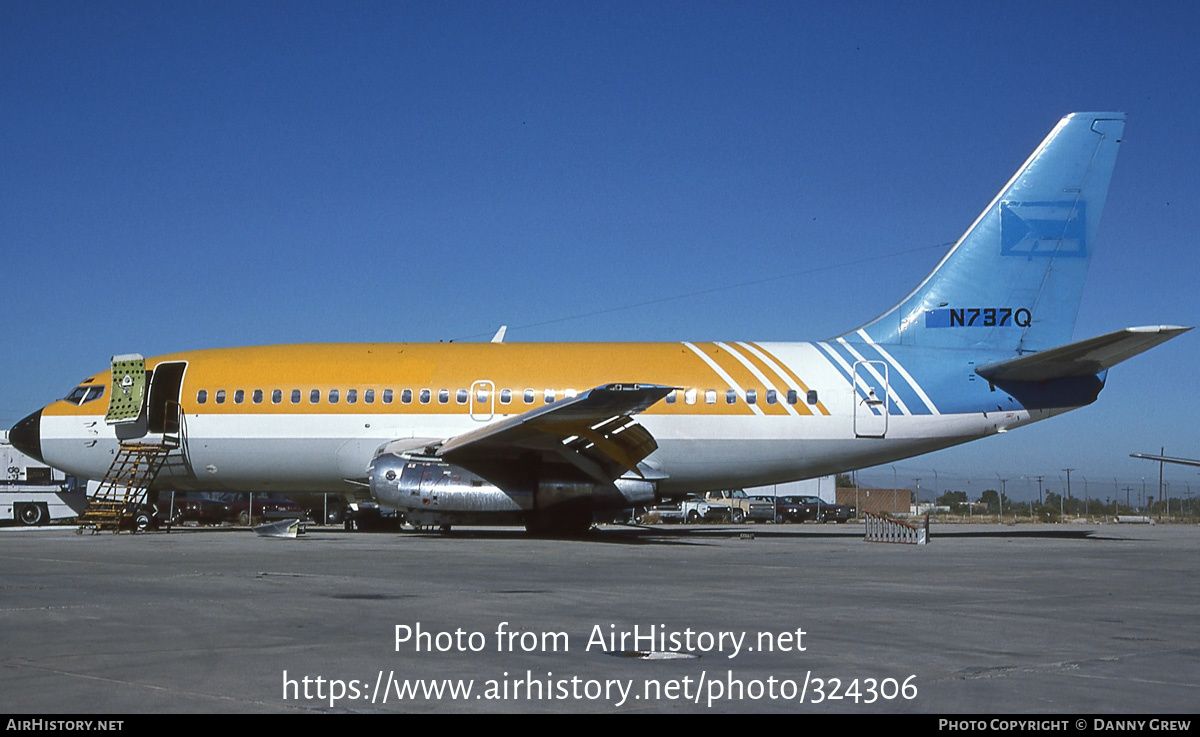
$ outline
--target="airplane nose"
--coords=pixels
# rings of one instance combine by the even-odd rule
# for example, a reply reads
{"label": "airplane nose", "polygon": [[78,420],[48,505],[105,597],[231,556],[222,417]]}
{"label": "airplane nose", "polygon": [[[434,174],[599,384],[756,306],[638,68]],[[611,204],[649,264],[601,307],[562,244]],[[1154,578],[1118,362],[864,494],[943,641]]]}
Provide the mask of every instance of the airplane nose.
{"label": "airplane nose", "polygon": [[46,460],[42,457],[40,433],[41,409],[18,422],[9,432],[9,440],[15,448],[26,455],[34,458],[44,464]]}

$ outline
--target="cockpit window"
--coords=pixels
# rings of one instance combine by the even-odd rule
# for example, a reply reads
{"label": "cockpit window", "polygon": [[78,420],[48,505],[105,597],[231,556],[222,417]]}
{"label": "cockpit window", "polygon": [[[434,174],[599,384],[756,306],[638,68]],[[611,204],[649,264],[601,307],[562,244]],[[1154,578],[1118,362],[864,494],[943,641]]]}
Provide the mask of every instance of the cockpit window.
{"label": "cockpit window", "polygon": [[76,405],[82,405],[100,398],[104,395],[104,385],[80,385],[70,392],[64,400]]}

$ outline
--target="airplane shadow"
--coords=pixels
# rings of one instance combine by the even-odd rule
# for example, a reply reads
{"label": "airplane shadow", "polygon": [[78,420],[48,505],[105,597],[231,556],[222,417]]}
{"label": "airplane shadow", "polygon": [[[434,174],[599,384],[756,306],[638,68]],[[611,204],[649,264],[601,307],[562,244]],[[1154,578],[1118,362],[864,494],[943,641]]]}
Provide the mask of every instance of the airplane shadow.
{"label": "airplane shadow", "polygon": [[[855,526],[834,528],[796,525],[743,526],[711,525],[648,526],[629,524],[597,526],[584,535],[573,537],[542,536],[538,539],[622,545],[710,545],[717,541],[744,538],[774,540],[862,540],[863,528]],[[935,526],[930,533],[931,542],[941,539],[1013,539],[1124,540],[1129,538],[1102,535],[1091,529],[1066,529],[1051,527],[1046,529],[964,530],[950,530]],[[459,527],[448,533],[434,531],[404,532],[405,536],[474,540],[531,539],[521,528],[503,529]]]}

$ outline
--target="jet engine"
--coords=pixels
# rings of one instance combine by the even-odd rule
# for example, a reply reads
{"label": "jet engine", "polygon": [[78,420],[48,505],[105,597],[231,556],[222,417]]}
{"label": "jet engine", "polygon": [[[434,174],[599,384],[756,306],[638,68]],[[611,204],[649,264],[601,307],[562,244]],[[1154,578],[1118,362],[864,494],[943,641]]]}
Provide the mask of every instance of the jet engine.
{"label": "jet engine", "polygon": [[370,491],[379,504],[405,511],[410,522],[418,525],[483,524],[516,523],[539,529],[590,527],[593,510],[615,509],[653,503],[656,497],[654,483],[640,479],[620,479],[608,484],[566,479],[540,479],[530,489],[502,489],[469,470],[437,458],[408,452],[380,452],[373,460],[368,472]]}

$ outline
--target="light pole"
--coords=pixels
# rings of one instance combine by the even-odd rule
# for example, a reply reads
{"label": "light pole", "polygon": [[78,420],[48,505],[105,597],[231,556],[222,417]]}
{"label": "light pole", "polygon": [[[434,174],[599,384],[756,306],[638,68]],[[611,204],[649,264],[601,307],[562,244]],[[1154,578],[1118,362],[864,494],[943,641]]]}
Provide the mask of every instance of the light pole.
{"label": "light pole", "polygon": [[1002,478],[998,472],[995,474],[1000,482],[1001,482],[1002,488],[999,499],[999,521],[1003,523],[1003,502],[1005,494],[1006,484],[1007,479]]}

